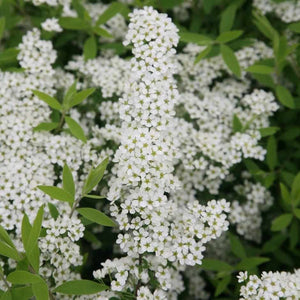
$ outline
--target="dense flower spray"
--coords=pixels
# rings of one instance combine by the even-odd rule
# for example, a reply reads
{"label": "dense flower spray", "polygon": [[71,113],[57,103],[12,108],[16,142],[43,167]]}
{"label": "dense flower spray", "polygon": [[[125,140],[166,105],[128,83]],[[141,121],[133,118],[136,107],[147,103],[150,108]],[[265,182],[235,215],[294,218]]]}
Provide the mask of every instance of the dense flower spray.
{"label": "dense flower spray", "polygon": [[[129,30],[125,40],[124,45],[133,44],[133,51],[134,56],[131,61],[131,73],[126,83],[123,96],[120,100],[121,135],[119,148],[115,154],[114,159],[115,164],[113,171],[114,176],[110,180],[108,197],[111,202],[111,213],[117,220],[123,233],[119,234],[117,242],[128,257],[118,261],[103,263],[104,268],[94,273],[96,278],[100,278],[111,272],[116,272],[116,280],[112,282],[112,290],[124,290],[129,283],[126,278],[134,276],[138,295],[142,293],[151,293],[148,288],[141,285],[146,283],[149,277],[148,270],[139,271],[144,263],[148,264],[149,271],[154,270],[161,289],[166,290],[170,289],[176,290],[176,285],[170,283],[172,271],[167,266],[167,261],[173,262],[175,267],[179,266],[201,264],[202,253],[205,249],[204,244],[210,240],[218,237],[222,231],[226,230],[228,225],[224,211],[228,211],[229,207],[225,200],[218,201],[212,200],[205,206],[201,205],[196,201],[180,207],[176,202],[169,199],[168,194],[180,189],[180,181],[173,175],[174,165],[180,159],[179,142],[172,132],[174,125],[174,105],[178,102],[179,95],[173,75],[176,70],[176,66],[172,62],[178,40],[177,28],[165,14],[160,14],[151,7],[146,7],[141,10],[135,10],[130,16]],[[128,270],[130,264],[135,271],[121,275],[120,265],[127,264],[123,269]]]}

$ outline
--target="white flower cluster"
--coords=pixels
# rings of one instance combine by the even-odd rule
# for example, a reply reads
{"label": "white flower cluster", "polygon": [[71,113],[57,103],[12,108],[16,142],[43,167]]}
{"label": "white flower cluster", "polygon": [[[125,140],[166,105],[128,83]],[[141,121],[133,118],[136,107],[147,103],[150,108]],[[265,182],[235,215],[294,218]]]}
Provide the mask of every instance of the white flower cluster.
{"label": "white flower cluster", "polygon": [[[71,219],[67,217],[70,213],[71,209],[68,203],[53,200],[37,188],[38,185],[54,185],[59,179],[55,171],[55,167],[63,167],[66,162],[72,170],[76,186],[80,188],[84,179],[92,166],[96,165],[110,154],[106,150],[98,153],[94,150],[90,141],[85,144],[68,134],[53,135],[48,132],[34,132],[33,128],[42,122],[50,122],[51,108],[33,94],[31,90],[36,89],[54,96],[57,75],[51,65],[57,57],[50,41],[40,40],[40,33],[36,28],[23,36],[23,41],[19,46],[20,52],[18,56],[20,65],[24,68],[24,72],[0,72],[0,142],[1,146],[0,155],[0,223],[9,232],[19,251],[23,251],[21,239],[21,227],[23,215],[25,212],[32,223],[40,206],[50,202],[58,208],[59,216],[57,220],[52,219],[47,204],[45,210],[43,227],[47,228],[45,236],[40,238],[41,256],[41,270],[46,278],[60,282],[67,279],[79,277],[71,270],[82,262],[79,246],[75,242],[81,238],[84,228],[75,214]],[[10,269],[16,266],[12,260],[4,261]],[[81,178],[76,172],[81,169]]]}
{"label": "white flower cluster", "polygon": [[[178,100],[178,92],[173,76],[177,67],[172,63],[175,52],[173,48],[178,42],[177,29],[166,14],[160,14],[150,7],[146,7],[142,10],[135,10],[130,16],[129,30],[125,41],[125,45],[132,43],[134,56],[131,60],[131,73],[126,82],[123,96],[120,100],[119,110],[121,121],[120,146],[116,153],[113,161],[116,163],[112,170],[113,176],[110,180],[108,198],[112,201],[111,208],[111,215],[115,217],[121,230],[126,232],[119,234],[117,242],[121,248],[130,258],[134,268],[138,268],[142,257],[148,257],[151,264],[151,253],[161,260],[161,265],[165,267],[168,260],[175,265],[193,265],[201,263],[204,244],[210,240],[218,237],[228,226],[224,212],[229,212],[229,204],[224,200],[218,201],[212,200],[205,206],[193,201],[187,205],[179,203],[168,198],[168,194],[179,189],[180,183],[173,174],[174,166],[181,154],[178,147],[179,143],[178,139],[173,131],[176,125],[174,106]],[[111,287],[115,290],[123,290],[128,285],[127,275],[122,280],[116,279]],[[162,290],[168,290],[171,286],[160,283]],[[97,277],[102,277],[106,275],[107,271],[102,274],[100,270]],[[117,264],[117,260],[112,264]]]}
{"label": "white flower cluster", "polygon": [[264,14],[271,13],[275,13],[278,18],[287,23],[300,21],[300,2],[298,1],[282,1],[278,3],[277,1],[267,0],[254,0],[253,5],[257,8]]}
{"label": "white flower cluster", "polygon": [[56,18],[49,18],[45,20],[41,25],[41,26],[45,31],[49,31],[60,32],[62,31],[62,29],[58,22],[58,19]]}
{"label": "white flower cluster", "polygon": [[261,277],[254,275],[248,276],[247,272],[240,272],[238,276],[239,282],[248,281],[241,287],[240,292],[241,300],[255,300],[259,299],[270,300],[281,300],[279,299],[295,300],[300,298],[300,269],[296,269],[294,273],[284,272],[262,272]]}
{"label": "white flower cluster", "polygon": [[268,190],[263,186],[259,183],[253,183],[245,178],[243,185],[238,185],[234,188],[239,198],[243,197],[246,201],[242,204],[241,201],[235,200],[232,202],[230,211],[229,218],[231,224],[236,224],[236,229],[238,233],[246,238],[246,239],[255,241],[260,243],[261,237],[261,226],[262,220],[261,213],[267,210],[273,203],[273,198]]}

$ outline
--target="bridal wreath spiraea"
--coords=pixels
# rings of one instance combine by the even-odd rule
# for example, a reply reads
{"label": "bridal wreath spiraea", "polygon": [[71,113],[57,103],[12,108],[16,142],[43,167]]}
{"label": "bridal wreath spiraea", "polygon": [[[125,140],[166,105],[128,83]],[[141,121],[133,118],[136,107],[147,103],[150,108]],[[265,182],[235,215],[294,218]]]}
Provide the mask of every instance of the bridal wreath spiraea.
{"label": "bridal wreath spiraea", "polygon": [[[125,46],[132,43],[134,56],[131,61],[131,74],[126,84],[125,91],[121,99],[120,115],[122,122],[121,128],[122,134],[120,146],[114,157],[113,176],[109,183],[110,189],[107,197],[111,202],[111,214],[116,218],[123,233],[119,234],[117,242],[123,251],[128,254],[128,259],[110,261],[103,264],[104,268],[94,273],[96,278],[103,278],[106,274],[116,273],[116,280],[112,282],[112,290],[124,290],[124,286],[133,288],[131,282],[140,287],[138,294],[151,292],[141,285],[148,282],[149,278],[148,269],[153,269],[161,289],[166,291],[170,288],[176,289],[177,283],[171,283],[175,276],[170,276],[171,268],[167,267],[167,261],[172,262],[175,268],[201,263],[205,243],[219,236],[228,226],[224,212],[228,212],[229,204],[224,200],[218,201],[212,200],[205,206],[195,202],[183,207],[168,197],[169,193],[180,189],[180,181],[173,175],[174,166],[180,157],[179,142],[172,131],[175,113],[174,106],[180,96],[173,75],[177,69],[172,61],[179,38],[177,32],[177,28],[165,14],[161,14],[149,7],[139,10],[135,10],[130,16],[129,30],[124,42]],[[142,265],[147,261],[147,270],[141,271]],[[130,263],[132,272],[123,272],[129,268]],[[122,267],[122,262],[126,263],[126,267]],[[158,299],[166,299],[160,295]]]}

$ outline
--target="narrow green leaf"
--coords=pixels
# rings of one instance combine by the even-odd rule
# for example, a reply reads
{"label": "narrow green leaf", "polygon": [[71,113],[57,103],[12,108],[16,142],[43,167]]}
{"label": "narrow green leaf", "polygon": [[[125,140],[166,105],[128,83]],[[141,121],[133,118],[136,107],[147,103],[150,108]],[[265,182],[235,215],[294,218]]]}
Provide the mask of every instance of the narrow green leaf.
{"label": "narrow green leaf", "polygon": [[274,235],[271,239],[264,243],[262,250],[262,253],[267,253],[272,252],[279,248],[283,243],[286,239],[287,237],[285,235],[281,234],[276,234],[278,235]]}
{"label": "narrow green leaf", "polygon": [[36,300],[48,300],[49,298],[48,286],[47,285],[44,281],[40,281],[42,282],[34,283],[32,285],[32,290]]}
{"label": "narrow green leaf", "polygon": [[300,22],[295,22],[297,23],[293,23],[288,26],[288,28],[292,31],[297,32],[295,33],[300,33]]}
{"label": "narrow green leaf", "polygon": [[257,266],[269,261],[270,259],[266,257],[248,257],[250,258],[245,258],[241,260],[241,262],[237,264],[236,269],[239,270],[248,270],[252,269]]}
{"label": "narrow green leaf", "polygon": [[109,161],[108,158],[105,158],[95,169],[91,169],[85,182],[84,185],[82,194],[87,194],[92,191],[95,186],[99,183],[103,176]]}
{"label": "narrow green leaf", "polygon": [[181,42],[182,41],[188,43],[194,43],[200,45],[209,45],[213,43],[212,39],[207,36],[195,33],[185,32],[179,32]]}
{"label": "narrow green leaf", "polygon": [[285,106],[289,108],[293,108],[295,107],[294,100],[290,92],[284,87],[279,85],[277,86],[276,87],[276,94],[279,101]]}
{"label": "narrow green leaf", "polygon": [[94,93],[95,89],[96,88],[91,88],[81,91],[75,95],[74,96],[71,100],[69,104],[69,106],[70,108],[75,106],[79,104],[85,100],[87,98],[93,93]]}
{"label": "narrow green leaf", "polygon": [[285,214],[283,214],[272,221],[271,231],[279,231],[287,227],[290,223],[292,221],[293,215],[289,213]]}
{"label": "narrow green leaf", "polygon": [[72,173],[67,164],[65,164],[63,168],[63,189],[68,192],[74,197],[75,197],[75,186]]}
{"label": "narrow green leaf", "polygon": [[107,38],[113,38],[113,36],[105,29],[101,27],[94,27],[93,30],[93,32],[99,36],[101,36]]}
{"label": "narrow green leaf", "polygon": [[59,20],[59,25],[65,29],[76,30],[85,30],[89,29],[90,26],[88,22],[84,20],[79,18],[67,17],[61,17]]}
{"label": "narrow green leaf", "polygon": [[293,220],[292,224],[290,228],[289,236],[290,240],[290,246],[292,249],[295,248],[299,240],[299,228],[297,220]]}
{"label": "narrow green leaf", "polygon": [[159,1],[162,8],[166,9],[170,9],[183,3],[185,1],[183,0],[171,0],[173,1],[167,0],[161,0]]}
{"label": "narrow green leaf", "polygon": [[1,50],[0,57],[0,64],[5,64],[15,62],[17,62],[17,56],[20,50],[16,48],[8,48],[2,51]]}
{"label": "narrow green leaf", "polygon": [[34,221],[28,238],[25,248],[27,254],[29,254],[30,253],[37,242],[40,234],[42,223],[44,212],[44,206],[43,206],[39,208],[37,215]]}
{"label": "narrow green leaf", "polygon": [[24,248],[25,249],[26,249],[28,241],[32,227],[29,221],[29,219],[26,213],[24,213],[22,221],[22,225],[21,229],[22,235],[22,240]]}
{"label": "narrow green leaf", "polygon": [[229,31],[223,32],[217,37],[216,41],[220,42],[221,43],[226,43],[230,41],[234,40],[241,36],[243,33],[243,31],[241,30],[236,30],[232,31]]}
{"label": "narrow green leaf", "polygon": [[117,14],[122,12],[123,10],[127,10],[127,8],[123,3],[117,2],[113,2],[99,17],[96,23],[96,26],[98,26],[105,23],[112,18]]}
{"label": "narrow green leaf", "polygon": [[251,66],[246,69],[247,72],[259,74],[268,74],[266,75],[274,73],[274,68],[269,66],[263,65],[255,64]]}
{"label": "narrow green leaf", "polygon": [[70,86],[66,92],[66,93],[63,100],[63,105],[65,108],[69,108],[69,104],[76,93],[76,89],[77,81],[76,79],[71,86]]}
{"label": "narrow green leaf", "polygon": [[105,290],[109,288],[106,285],[97,283],[93,281],[87,280],[75,280],[67,282],[66,282],[61,285],[57,287],[56,287],[54,291],[59,293],[71,295],[84,295],[95,294]]}
{"label": "narrow green leaf", "polygon": [[59,123],[55,122],[52,122],[48,123],[41,123],[37,126],[33,128],[33,131],[50,131],[56,128],[57,128]]}
{"label": "narrow green leaf", "polygon": [[32,266],[36,273],[39,273],[40,257],[40,253],[38,245],[38,243],[36,243],[30,248],[32,248],[31,251],[26,253],[27,257],[28,260],[31,266]]}
{"label": "narrow green leaf", "polygon": [[226,45],[222,44],[220,47],[222,56],[225,63],[232,72],[238,77],[242,76],[241,75],[241,71],[239,63],[233,51]]}
{"label": "narrow green leaf", "polygon": [[73,119],[70,117],[65,117],[66,122],[73,136],[74,136],[78,139],[85,143],[87,142],[87,140],[85,136],[84,132],[80,125]]}
{"label": "narrow green leaf", "polygon": [[15,246],[6,230],[0,225],[0,240],[1,240],[10,246],[10,247],[15,248]]}
{"label": "narrow green leaf", "polygon": [[295,208],[297,209],[293,209],[295,210],[293,211],[295,215],[299,220],[300,218],[300,209],[299,208]]}
{"label": "narrow green leaf", "polygon": [[242,259],[246,257],[246,252],[239,238],[231,233],[230,232],[229,236],[231,248],[231,251],[238,257]]}
{"label": "narrow green leaf", "polygon": [[86,194],[82,196],[84,197],[94,199],[103,199],[107,197],[103,196],[93,195]]}
{"label": "narrow green leaf", "polygon": [[74,197],[68,192],[63,189],[53,186],[46,186],[40,185],[42,186],[38,186],[38,188],[51,197],[51,198],[66,202],[68,202],[72,205],[74,201]]}
{"label": "narrow green leaf", "polygon": [[236,114],[234,114],[233,116],[233,120],[232,127],[233,125],[233,130],[234,134],[236,132],[241,132],[243,127],[243,126],[240,120]]}
{"label": "narrow green leaf", "polygon": [[274,170],[278,163],[277,156],[277,145],[276,140],[274,136],[270,136],[268,139],[267,146],[267,150],[266,161],[268,166],[270,170]]}
{"label": "narrow green leaf", "polygon": [[0,41],[2,38],[4,33],[5,25],[5,17],[0,17]]}
{"label": "narrow green leaf", "polygon": [[32,90],[33,94],[39,98],[41,100],[47,104],[52,108],[60,111],[62,108],[61,104],[55,98],[37,90]]}
{"label": "narrow green leaf", "polygon": [[7,243],[0,241],[0,255],[2,255],[13,259],[17,261],[20,261],[21,259],[16,249],[13,248],[8,245]]}
{"label": "narrow green leaf", "polygon": [[286,210],[290,210],[291,206],[291,196],[286,186],[282,183],[280,183],[280,185],[281,197],[283,201],[283,205]]}
{"label": "narrow green leaf", "polygon": [[267,127],[265,128],[260,128],[259,131],[261,135],[261,137],[264,137],[269,136],[274,134],[281,129],[278,127]]}
{"label": "narrow green leaf", "polygon": [[226,276],[219,281],[216,288],[214,296],[216,296],[216,297],[223,293],[225,291],[231,280],[231,275],[227,275],[229,276]]}
{"label": "narrow green leaf", "polygon": [[103,213],[95,209],[91,208],[80,208],[76,210],[83,216],[89,220],[103,226],[115,227],[116,225],[114,221],[113,221]]}
{"label": "narrow green leaf", "polygon": [[51,216],[55,221],[59,215],[59,213],[56,207],[56,206],[49,202],[48,205],[49,211]]}
{"label": "narrow green leaf", "polygon": [[7,290],[9,291],[7,291],[1,295],[0,300],[13,300],[12,296],[11,291]]}
{"label": "narrow green leaf", "polygon": [[37,275],[31,273],[26,271],[14,271],[7,276],[7,281],[8,281],[14,284],[30,284],[37,283],[42,281],[42,278]]}
{"label": "narrow green leaf", "polygon": [[201,60],[207,56],[210,52],[212,50],[212,46],[210,45],[208,45],[205,49],[198,54],[194,62],[196,64]]}
{"label": "narrow green leaf", "polygon": [[221,19],[219,28],[220,32],[223,32],[228,31],[232,28],[234,21],[236,13],[237,7],[235,4],[231,4],[223,11],[221,15]]}
{"label": "narrow green leaf", "polygon": [[204,258],[202,261],[202,265],[201,263],[200,267],[206,270],[215,271],[233,271],[233,267],[227,263],[219,260],[213,259]]}
{"label": "narrow green leaf", "polygon": [[83,50],[84,59],[86,60],[95,58],[97,53],[97,42],[94,36],[90,36],[84,43]]}
{"label": "narrow green leaf", "polygon": [[292,184],[291,194],[292,200],[295,205],[295,206],[299,206],[298,205],[300,201],[300,172],[298,172],[298,173],[295,177]]}

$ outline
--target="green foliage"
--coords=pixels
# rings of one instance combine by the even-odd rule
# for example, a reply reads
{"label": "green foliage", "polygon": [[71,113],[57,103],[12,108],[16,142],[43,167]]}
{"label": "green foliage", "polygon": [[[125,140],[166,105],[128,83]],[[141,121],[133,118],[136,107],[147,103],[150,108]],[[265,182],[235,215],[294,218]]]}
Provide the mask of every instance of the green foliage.
{"label": "green foliage", "polygon": [[70,117],[65,117],[66,122],[73,136],[74,136],[78,139],[85,143],[87,142],[87,140],[85,136],[84,132],[80,125],[73,119]]}
{"label": "green foliage", "polygon": [[53,186],[38,186],[38,188],[51,197],[51,198],[66,202],[69,202],[71,205],[74,201],[74,196],[67,191],[61,188]]}
{"label": "green foliage", "polygon": [[77,211],[83,216],[87,219],[91,221],[100,225],[112,227],[114,227],[117,225],[111,219],[101,212],[95,209],[91,208],[78,208]]}
{"label": "green foliage", "polygon": [[221,53],[224,61],[228,68],[238,77],[242,76],[241,75],[241,71],[239,63],[234,53],[231,49],[231,48],[226,45],[222,44],[220,47]]}
{"label": "green foliage", "polygon": [[67,282],[66,282],[56,288],[55,291],[59,293],[71,295],[84,295],[95,294],[105,290],[108,288],[106,285],[97,283],[93,281],[87,280],[75,280]]}

